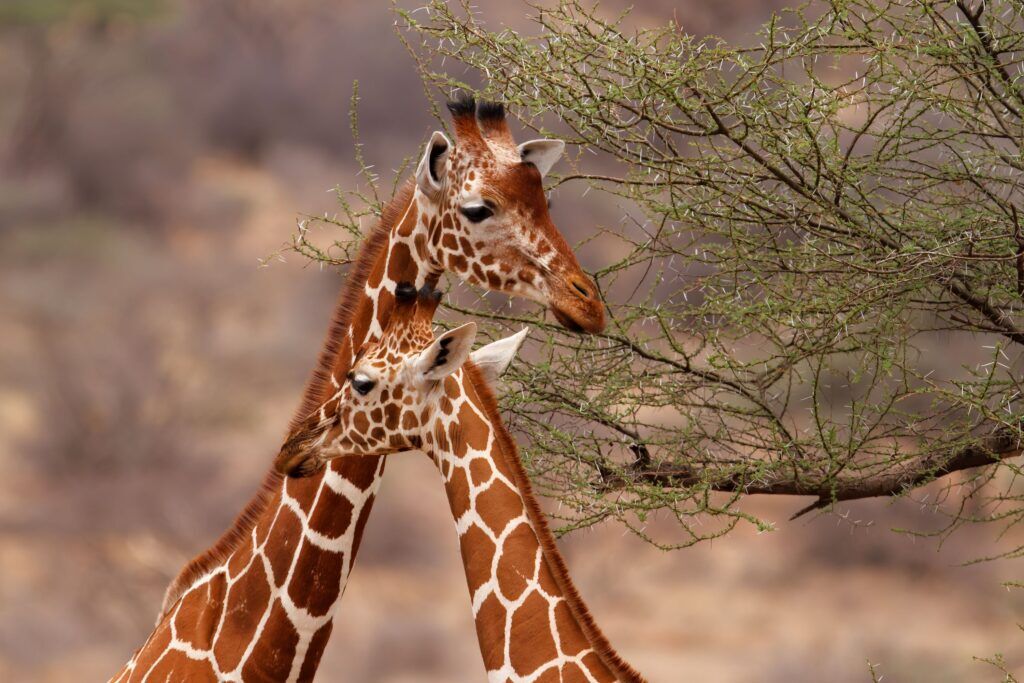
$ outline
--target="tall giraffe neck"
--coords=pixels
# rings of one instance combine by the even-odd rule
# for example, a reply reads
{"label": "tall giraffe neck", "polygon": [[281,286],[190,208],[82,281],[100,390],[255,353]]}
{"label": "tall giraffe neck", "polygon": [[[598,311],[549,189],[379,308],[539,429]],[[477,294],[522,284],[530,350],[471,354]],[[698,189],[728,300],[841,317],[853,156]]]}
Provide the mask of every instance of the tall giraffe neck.
{"label": "tall giraffe neck", "polygon": [[[343,594],[384,469],[384,459],[379,457],[337,459],[321,473],[302,479],[285,479],[271,471],[266,477],[261,490],[217,544],[188,564],[168,589],[161,618],[151,636],[113,680],[256,680],[311,681],[331,631],[333,614]],[[423,196],[410,184],[392,201],[374,234],[367,239],[346,281],[319,364],[292,428],[318,416],[312,408],[335,402],[338,384],[352,364],[355,349],[379,337],[394,304],[396,283],[436,280],[439,271],[426,259],[426,244],[436,219],[419,199]]]}
{"label": "tall giraffe neck", "polygon": [[428,432],[427,448],[440,469],[459,538],[479,642],[489,681],[643,681],[642,677],[618,656],[594,622],[572,582],[521,463],[516,445],[503,425],[494,398],[478,370],[467,363],[461,374],[445,378],[445,393],[432,433]]}

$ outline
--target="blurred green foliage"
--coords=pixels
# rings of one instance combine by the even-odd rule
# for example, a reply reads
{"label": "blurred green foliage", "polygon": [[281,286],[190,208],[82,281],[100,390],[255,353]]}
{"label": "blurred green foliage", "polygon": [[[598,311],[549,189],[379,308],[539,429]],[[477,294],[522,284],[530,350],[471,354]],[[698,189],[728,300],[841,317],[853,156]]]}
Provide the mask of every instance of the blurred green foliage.
{"label": "blurred green foliage", "polygon": [[117,19],[141,20],[154,17],[165,9],[165,0],[5,0],[0,5],[0,25],[15,26],[43,26],[68,21],[102,22]]}

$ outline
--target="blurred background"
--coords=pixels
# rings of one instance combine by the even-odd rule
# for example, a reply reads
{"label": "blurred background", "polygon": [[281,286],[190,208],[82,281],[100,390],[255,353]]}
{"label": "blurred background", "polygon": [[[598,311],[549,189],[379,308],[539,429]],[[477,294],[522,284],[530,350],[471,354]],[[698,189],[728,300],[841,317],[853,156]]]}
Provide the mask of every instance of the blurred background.
{"label": "blurred background", "polygon": [[[334,186],[360,186],[347,119],[353,80],[360,80],[360,131],[366,159],[385,178],[436,129],[412,62],[394,34],[389,4],[301,0],[4,0],[0,5],[0,549],[0,681],[105,681],[147,637],[167,583],[186,561],[217,537],[253,493],[278,447],[322,340],[341,278],[294,255],[259,266],[290,239],[298,215],[335,211]],[[993,552],[993,537],[967,531],[940,545],[890,532],[889,528],[927,525],[928,512],[909,500],[862,502],[818,519],[785,522],[803,499],[750,500],[751,509],[779,523],[774,533],[744,531],[692,548],[665,554],[610,526],[571,536],[560,542],[578,585],[614,645],[653,681],[869,681],[869,660],[888,681],[997,681],[1002,674],[974,658],[1003,653],[1011,670],[1024,671],[1024,641],[1017,627],[1023,600],[1000,585],[1019,577],[1020,562],[962,563]],[[455,536],[438,476],[425,458],[391,461],[318,680],[362,682],[478,681],[483,676]],[[637,0],[633,21],[660,24],[675,18],[690,33],[748,39],[782,0]],[[607,198],[584,198],[563,187],[552,215],[571,243],[617,220],[620,209]],[[526,28],[527,6],[487,1],[479,7],[492,24]],[[606,262],[592,244],[579,253],[585,268]]]}

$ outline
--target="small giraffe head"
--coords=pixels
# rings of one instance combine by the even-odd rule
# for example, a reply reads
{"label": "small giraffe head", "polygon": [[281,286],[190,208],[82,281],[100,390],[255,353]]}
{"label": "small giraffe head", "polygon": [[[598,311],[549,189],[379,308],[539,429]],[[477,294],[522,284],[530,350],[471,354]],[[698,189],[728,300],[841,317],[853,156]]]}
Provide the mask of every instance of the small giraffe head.
{"label": "small giraffe head", "polygon": [[[354,455],[385,455],[393,452],[422,448],[436,420],[437,411],[450,411],[454,386],[448,376],[459,370],[467,359],[472,359],[485,379],[491,382],[500,376],[512,361],[528,330],[471,351],[476,334],[476,324],[471,322],[434,337],[431,321],[441,293],[424,288],[417,292],[411,284],[400,284],[396,290],[396,305],[380,340],[365,346],[358,354],[340,390],[340,408],[333,420],[322,422],[312,431],[300,435],[278,457],[278,470],[294,476],[308,474],[321,468],[332,457]],[[323,443],[329,433],[332,442]]]}
{"label": "small giraffe head", "polygon": [[593,281],[582,270],[571,249],[551,219],[542,180],[565,150],[561,140],[534,140],[516,145],[509,130],[502,105],[464,97],[449,103],[456,136],[455,145],[440,131],[434,133],[419,164],[416,175],[417,186],[435,210],[434,215],[421,217],[428,225],[439,268],[449,270],[473,284],[529,298],[548,307],[563,326],[576,331],[601,332],[605,323],[604,309]]}

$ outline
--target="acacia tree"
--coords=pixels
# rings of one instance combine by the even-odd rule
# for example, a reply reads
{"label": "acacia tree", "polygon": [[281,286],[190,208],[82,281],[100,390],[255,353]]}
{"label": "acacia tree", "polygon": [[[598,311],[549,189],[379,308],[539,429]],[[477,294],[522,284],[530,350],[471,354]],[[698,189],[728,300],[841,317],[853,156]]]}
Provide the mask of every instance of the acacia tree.
{"label": "acacia tree", "polygon": [[[1024,347],[1024,157],[1024,20],[1019,3],[998,1],[837,0],[815,3],[769,21],[751,48],[691,37],[680,26],[627,30],[628,17],[609,18],[576,0],[534,10],[535,33],[491,29],[471,6],[435,0],[416,12],[400,12],[400,32],[433,94],[484,82],[483,95],[504,100],[527,127],[550,126],[582,153],[556,184],[582,183],[621,200],[625,217],[600,231],[617,258],[594,275],[611,308],[609,329],[593,338],[566,334],[541,319],[480,306],[458,309],[502,326],[528,321],[535,327],[532,363],[514,366],[504,401],[538,488],[562,502],[563,532],[613,518],[659,546],[678,547],[727,532],[742,520],[766,526],[738,504],[748,494],[814,495],[804,512],[863,497],[905,495],[940,478],[928,491],[937,509],[949,515],[939,534],[971,522],[1015,524],[1024,513],[1019,474],[1022,351]],[[666,539],[648,534],[645,521],[654,512],[671,514],[683,536]],[[301,232],[298,249],[315,252]],[[357,215],[339,221],[352,229]]]}

